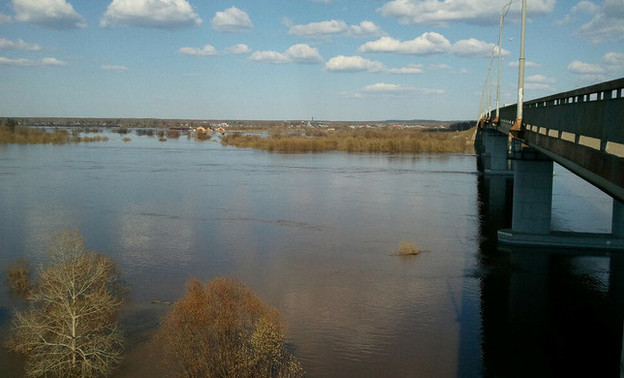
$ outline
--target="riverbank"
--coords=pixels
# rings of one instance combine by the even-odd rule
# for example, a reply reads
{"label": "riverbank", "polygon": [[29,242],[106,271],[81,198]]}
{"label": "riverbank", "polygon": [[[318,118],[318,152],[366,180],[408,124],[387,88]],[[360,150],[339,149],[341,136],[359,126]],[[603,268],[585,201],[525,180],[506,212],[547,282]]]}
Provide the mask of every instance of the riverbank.
{"label": "riverbank", "polygon": [[266,136],[235,133],[227,134],[221,138],[221,145],[243,148],[250,148],[280,152],[313,152],[334,151],[376,153],[473,153],[474,151],[471,139],[475,129],[453,132],[441,132],[432,130],[412,129],[350,129],[346,128],[334,130],[317,130],[303,133],[280,130]]}

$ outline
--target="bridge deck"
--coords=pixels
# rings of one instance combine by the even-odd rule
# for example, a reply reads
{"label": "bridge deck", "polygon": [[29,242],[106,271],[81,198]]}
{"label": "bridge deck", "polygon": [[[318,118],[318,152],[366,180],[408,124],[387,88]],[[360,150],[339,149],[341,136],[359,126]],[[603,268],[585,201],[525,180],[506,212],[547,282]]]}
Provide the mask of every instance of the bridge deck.
{"label": "bridge deck", "polygon": [[[543,153],[553,160],[580,176],[621,202],[624,202],[624,78],[524,102],[522,129],[518,136],[523,143]],[[509,133],[515,120],[517,105],[515,104],[500,109],[500,122],[496,129],[504,133]]]}

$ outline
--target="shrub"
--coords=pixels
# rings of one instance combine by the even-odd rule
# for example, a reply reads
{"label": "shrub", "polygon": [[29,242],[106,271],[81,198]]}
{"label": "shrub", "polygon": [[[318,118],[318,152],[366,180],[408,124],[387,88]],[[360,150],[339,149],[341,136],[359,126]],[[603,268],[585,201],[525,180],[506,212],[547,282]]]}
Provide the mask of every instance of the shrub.
{"label": "shrub", "polygon": [[363,129],[348,130],[344,129],[330,133],[316,133],[310,132],[305,135],[287,133],[276,129],[270,136],[265,138],[255,135],[242,135],[235,133],[227,135],[221,138],[221,144],[226,145],[232,145],[237,147],[262,149],[270,151],[291,152],[315,152],[335,150],[350,152],[389,153],[463,153],[472,151],[471,131],[451,133],[435,133],[418,130],[404,130],[382,129],[373,130]]}
{"label": "shrub", "polygon": [[180,136],[180,131],[176,130],[168,130],[166,134],[168,138],[179,138]]}
{"label": "shrub", "polygon": [[295,357],[288,353],[284,345],[283,322],[276,309],[265,304],[247,287],[234,279],[216,278],[204,286],[197,279],[188,282],[184,298],[174,304],[172,309],[166,316],[153,340],[153,344],[159,354],[158,359],[164,366],[181,376],[192,377],[298,377],[303,375],[303,370]]}
{"label": "shrub", "polygon": [[29,264],[27,260],[22,258],[11,264],[6,267],[7,282],[9,287],[11,291],[21,295],[26,295],[30,289],[29,268]]}
{"label": "shrub", "polygon": [[209,140],[211,139],[211,135],[207,133],[197,132],[195,138],[198,141],[204,141]]}
{"label": "shrub", "polygon": [[130,132],[131,131],[127,128],[121,127],[117,127],[119,128],[112,128],[111,131],[112,132],[120,134],[126,134]]}
{"label": "shrub", "polygon": [[411,256],[419,254],[421,251],[418,245],[412,242],[402,241],[399,245],[397,250],[397,254],[401,256]]}

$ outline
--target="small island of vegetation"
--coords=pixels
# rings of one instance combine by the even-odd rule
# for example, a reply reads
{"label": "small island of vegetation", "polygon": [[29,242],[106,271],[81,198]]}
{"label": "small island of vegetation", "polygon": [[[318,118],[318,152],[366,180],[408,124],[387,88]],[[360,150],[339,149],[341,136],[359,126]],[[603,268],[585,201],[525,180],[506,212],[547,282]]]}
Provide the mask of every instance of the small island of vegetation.
{"label": "small island of vegetation", "polygon": [[84,142],[92,142],[107,141],[109,137],[103,136],[96,136],[92,137],[80,136],[81,129],[74,129],[70,132],[66,130],[56,128],[51,130],[47,130],[40,128],[33,128],[17,124],[14,120],[9,119],[0,126],[0,144],[60,144]]}
{"label": "small island of vegetation", "polygon": [[293,132],[289,130],[274,130],[267,136],[232,133],[221,137],[221,144],[245,148],[251,148],[281,152],[311,152],[334,151],[373,153],[464,153],[473,151],[471,138],[474,130],[454,131],[456,132],[414,128],[397,129],[391,128],[340,128],[342,129],[316,130],[307,130],[303,132]]}

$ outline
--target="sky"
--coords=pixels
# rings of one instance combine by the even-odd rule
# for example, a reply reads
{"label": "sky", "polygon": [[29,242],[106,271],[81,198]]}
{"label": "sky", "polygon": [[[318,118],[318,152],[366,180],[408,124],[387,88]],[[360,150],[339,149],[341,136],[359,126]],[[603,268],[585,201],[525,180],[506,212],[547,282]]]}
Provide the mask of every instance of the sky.
{"label": "sky", "polygon": [[[81,0],[0,0],[0,117],[71,117],[224,119],[319,120],[353,121],[399,119],[475,120],[484,106],[495,102],[498,61],[499,19],[507,0]],[[532,99],[624,76],[624,0],[573,1],[569,0],[527,0],[525,100]],[[520,0],[513,0],[504,17],[501,54],[501,104],[517,103],[518,61],[520,54]]]}

